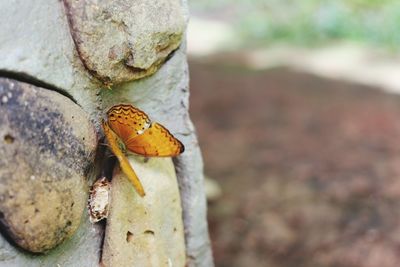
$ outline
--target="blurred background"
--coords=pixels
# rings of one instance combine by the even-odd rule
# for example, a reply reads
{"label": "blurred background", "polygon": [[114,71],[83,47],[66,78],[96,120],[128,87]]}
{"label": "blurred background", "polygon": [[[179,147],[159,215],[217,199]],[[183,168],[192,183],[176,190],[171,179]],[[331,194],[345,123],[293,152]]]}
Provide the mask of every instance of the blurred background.
{"label": "blurred background", "polygon": [[188,49],[191,84],[191,114],[197,129],[205,163],[205,172],[210,178],[207,184],[209,199],[209,224],[216,266],[221,267],[267,266],[272,267],[400,267],[400,8],[400,0],[190,0],[189,5],[192,13],[188,33]]}

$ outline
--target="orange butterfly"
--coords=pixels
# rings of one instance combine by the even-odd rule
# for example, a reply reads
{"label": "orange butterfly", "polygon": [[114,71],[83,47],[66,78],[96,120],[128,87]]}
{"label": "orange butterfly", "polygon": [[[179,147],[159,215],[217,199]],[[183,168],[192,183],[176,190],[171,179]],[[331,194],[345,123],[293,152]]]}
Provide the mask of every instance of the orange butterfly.
{"label": "orange butterfly", "polygon": [[122,170],[130,180],[135,188],[139,195],[143,197],[145,193],[141,183],[123,152],[127,150],[134,153],[150,157],[172,157],[181,154],[184,150],[183,144],[178,140],[162,125],[151,121],[144,112],[128,104],[120,104],[110,108],[107,113],[107,121],[103,120],[102,124],[105,135],[112,151],[119,161]]}

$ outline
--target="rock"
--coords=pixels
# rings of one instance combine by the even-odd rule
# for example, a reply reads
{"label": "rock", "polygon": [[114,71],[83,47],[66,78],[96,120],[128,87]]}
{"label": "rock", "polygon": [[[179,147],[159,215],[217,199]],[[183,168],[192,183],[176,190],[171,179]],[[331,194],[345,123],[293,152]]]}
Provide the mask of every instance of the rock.
{"label": "rock", "polygon": [[104,241],[102,263],[106,266],[185,266],[184,231],[182,219],[182,210],[174,167],[170,158],[152,158],[146,159],[141,156],[130,156],[129,160],[147,192],[143,198],[138,195],[129,180],[121,173],[116,172],[112,180],[111,201],[110,213],[107,219],[106,233]]}
{"label": "rock", "polygon": [[97,142],[96,135],[92,126],[82,109],[67,98],[57,93],[13,80],[0,78],[0,156],[0,212],[0,220],[3,231],[11,241],[30,252],[44,252],[54,247],[72,235],[79,226],[86,202],[87,194],[86,181],[85,177],[92,162]]}
{"label": "rock", "polygon": [[113,1],[73,0],[64,0],[65,7],[69,22],[71,34],[74,40],[80,59],[91,74],[107,84],[113,84],[125,82],[141,78],[152,74],[159,69],[162,64],[171,53],[179,47],[186,24],[180,0],[161,0],[129,1],[125,0]]}
{"label": "rock", "polygon": [[[44,84],[72,97],[82,107],[99,129],[100,118],[109,106],[121,103],[130,103],[142,109],[155,120],[163,124],[184,143],[186,152],[173,162],[178,163],[177,174],[179,180],[184,216],[186,247],[188,266],[212,266],[211,250],[207,232],[206,205],[204,194],[201,155],[194,129],[188,113],[188,72],[184,41],[173,55],[169,54],[168,58],[158,71],[144,79],[118,84],[111,90],[104,89],[103,85],[89,73],[82,63],[73,40],[63,2],[59,1],[36,0],[34,1],[0,1],[0,9],[5,15],[0,17],[0,69],[3,74]],[[97,266],[102,252],[102,224],[91,224],[88,219],[83,218],[81,225],[76,234],[45,255],[34,257],[4,242],[5,246],[0,245],[0,265],[9,266],[79,266]],[[166,14],[170,7],[178,11],[168,19],[177,22],[183,13],[184,21],[188,20],[187,1],[170,0],[168,5],[165,0],[155,1],[133,1],[138,9],[138,2],[145,2],[143,9],[150,8],[154,14]],[[139,27],[130,31],[143,31],[142,38],[147,38],[149,32],[155,32],[156,20],[137,22]],[[150,58],[151,46],[142,41],[143,49],[149,48],[149,51],[143,51],[143,58]],[[129,20],[138,21],[138,12],[133,15],[129,13]],[[8,256],[6,261],[1,259],[1,255],[13,255],[13,259]],[[164,5],[165,9],[154,11],[156,5],[160,7]],[[94,182],[95,176],[89,175],[90,180]],[[95,51],[102,45],[92,47]],[[99,59],[93,59],[93,63],[99,61]],[[185,249],[177,246],[176,250]],[[162,29],[169,27],[166,23]],[[117,65],[116,72],[121,69]],[[181,11],[177,5],[182,5]],[[147,224],[146,220],[140,223]],[[100,58],[105,61],[109,59]]]}

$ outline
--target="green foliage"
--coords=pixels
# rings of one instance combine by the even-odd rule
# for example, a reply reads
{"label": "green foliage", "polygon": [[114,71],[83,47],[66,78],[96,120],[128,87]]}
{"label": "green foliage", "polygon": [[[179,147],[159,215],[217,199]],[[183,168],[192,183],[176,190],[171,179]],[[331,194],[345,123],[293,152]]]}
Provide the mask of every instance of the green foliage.
{"label": "green foliage", "polygon": [[223,18],[232,23],[244,45],[262,45],[280,42],[311,46],[338,40],[349,40],[368,43],[395,49],[400,48],[400,1],[396,0],[268,0],[198,0],[191,1],[192,9],[203,13],[213,11],[217,14],[223,14]]}

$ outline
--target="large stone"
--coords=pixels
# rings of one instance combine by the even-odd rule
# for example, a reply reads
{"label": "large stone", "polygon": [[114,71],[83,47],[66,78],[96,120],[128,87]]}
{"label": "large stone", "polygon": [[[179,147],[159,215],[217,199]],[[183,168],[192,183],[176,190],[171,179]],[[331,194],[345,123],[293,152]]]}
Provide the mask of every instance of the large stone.
{"label": "large stone", "polygon": [[104,242],[102,263],[107,266],[185,266],[185,248],[182,218],[182,212],[174,166],[170,158],[154,158],[146,159],[140,156],[130,156],[130,161],[145,189],[147,195],[142,198],[137,194],[132,185],[126,177],[117,171],[114,176],[112,182],[110,215],[107,220],[106,234]]}
{"label": "large stone", "polygon": [[185,23],[181,1],[177,0],[153,0],[131,1],[124,0],[112,1],[78,0],[64,0],[71,31],[80,59],[91,74],[107,84],[115,84],[141,78],[154,73],[166,59],[180,44],[185,27]]}
{"label": "large stone", "polygon": [[11,241],[30,252],[44,252],[54,247],[72,235],[79,226],[87,197],[86,175],[92,162],[96,146],[96,135],[92,126],[82,109],[70,100],[58,93],[9,79],[0,79],[0,219],[2,228]]}

